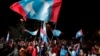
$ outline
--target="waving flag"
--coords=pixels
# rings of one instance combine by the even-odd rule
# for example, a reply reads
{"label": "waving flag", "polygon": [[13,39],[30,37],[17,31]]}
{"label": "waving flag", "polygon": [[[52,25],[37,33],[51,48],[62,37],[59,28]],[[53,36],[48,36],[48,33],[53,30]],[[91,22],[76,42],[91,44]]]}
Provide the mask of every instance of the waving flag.
{"label": "waving flag", "polygon": [[7,33],[6,42],[10,41],[9,40],[9,32]]}
{"label": "waving flag", "polygon": [[83,33],[81,28],[76,34],[76,36],[74,37],[78,38],[83,36]]}
{"label": "waving flag", "polygon": [[46,25],[47,24],[43,23],[43,29],[41,26],[40,31],[40,37],[41,37],[43,42],[48,43],[47,37],[48,38],[46,30]]}
{"label": "waving flag", "polygon": [[20,2],[15,2],[14,4],[10,6],[11,9],[16,12],[22,16],[23,16],[24,21],[26,21],[26,15],[27,15],[23,8],[19,3]]}
{"label": "waving flag", "polygon": [[62,2],[62,0],[54,0],[54,2],[52,8],[51,17],[50,21],[53,22],[55,22],[56,24],[60,10]]}
{"label": "waving flag", "polygon": [[60,30],[53,29],[55,30],[52,31],[53,35],[54,36],[58,36],[56,37],[60,36],[61,32]]}
{"label": "waving flag", "polygon": [[30,34],[34,36],[35,35],[37,35],[38,30],[34,31],[24,30],[24,31],[29,33]]}
{"label": "waving flag", "polygon": [[57,20],[58,14],[60,9],[61,3],[63,1],[59,0],[22,0],[20,1],[15,3],[10,6],[11,9],[16,12],[23,16],[23,17],[26,22],[26,18],[39,20],[42,21],[49,21],[51,18],[52,20],[50,21],[54,22],[58,21]]}

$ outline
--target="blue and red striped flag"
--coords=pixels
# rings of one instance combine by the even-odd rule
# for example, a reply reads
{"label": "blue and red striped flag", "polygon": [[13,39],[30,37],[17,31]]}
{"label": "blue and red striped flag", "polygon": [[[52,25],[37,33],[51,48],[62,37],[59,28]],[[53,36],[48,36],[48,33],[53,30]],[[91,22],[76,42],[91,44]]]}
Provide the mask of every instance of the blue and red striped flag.
{"label": "blue and red striped flag", "polygon": [[10,6],[11,9],[16,12],[23,16],[23,18],[26,22],[26,18],[39,20],[42,21],[46,21],[57,22],[58,17],[60,9],[62,2],[62,0],[22,0],[20,1],[15,3]]}
{"label": "blue and red striped flag", "polygon": [[46,38],[48,38],[46,30],[46,25],[47,24],[43,23],[43,29],[41,26],[40,31],[40,37],[41,37],[43,42],[48,43],[48,39]]}

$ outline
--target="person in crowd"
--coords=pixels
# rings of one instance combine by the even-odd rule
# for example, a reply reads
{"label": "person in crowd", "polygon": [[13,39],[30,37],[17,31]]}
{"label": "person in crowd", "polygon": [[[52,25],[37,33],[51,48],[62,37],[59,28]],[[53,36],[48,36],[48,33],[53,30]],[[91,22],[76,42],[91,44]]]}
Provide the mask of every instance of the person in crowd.
{"label": "person in crowd", "polygon": [[32,56],[37,56],[37,50],[36,46],[33,45],[33,47]]}
{"label": "person in crowd", "polygon": [[19,51],[19,56],[26,56],[26,51],[24,46],[22,46]]}
{"label": "person in crowd", "polygon": [[33,49],[33,45],[32,42],[29,42],[28,45],[27,50],[26,48],[27,56],[32,56]]}
{"label": "person in crowd", "polygon": [[83,49],[80,49],[79,55],[77,56],[86,56],[86,54],[85,54]]}
{"label": "person in crowd", "polygon": [[60,56],[68,56],[68,52],[65,47],[65,45],[62,45],[60,51]]}
{"label": "person in crowd", "polygon": [[79,55],[79,51],[80,45],[78,44],[74,44],[68,47],[68,51],[71,56],[78,56]]}
{"label": "person in crowd", "polygon": [[56,53],[56,56],[58,56],[59,50],[58,45],[56,44],[54,44],[53,48],[52,46],[52,51]]}
{"label": "person in crowd", "polygon": [[53,50],[52,48],[52,50],[48,52],[48,56],[58,56],[56,54]]}

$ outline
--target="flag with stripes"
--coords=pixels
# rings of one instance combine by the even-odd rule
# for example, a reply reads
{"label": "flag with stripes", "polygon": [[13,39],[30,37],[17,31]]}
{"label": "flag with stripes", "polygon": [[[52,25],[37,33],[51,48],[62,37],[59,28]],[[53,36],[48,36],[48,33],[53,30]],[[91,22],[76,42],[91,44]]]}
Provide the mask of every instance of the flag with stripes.
{"label": "flag with stripes", "polygon": [[46,23],[43,23],[43,27],[40,28],[40,37],[41,37],[43,42],[48,43],[48,38],[46,30]]}
{"label": "flag with stripes", "polygon": [[11,5],[10,8],[12,10],[16,12],[22,16],[23,16],[23,18],[26,22],[26,18],[39,20],[42,21],[47,21],[45,22],[49,21],[53,22],[57,22],[58,17],[60,9],[62,2],[62,0],[23,0],[16,2]]}

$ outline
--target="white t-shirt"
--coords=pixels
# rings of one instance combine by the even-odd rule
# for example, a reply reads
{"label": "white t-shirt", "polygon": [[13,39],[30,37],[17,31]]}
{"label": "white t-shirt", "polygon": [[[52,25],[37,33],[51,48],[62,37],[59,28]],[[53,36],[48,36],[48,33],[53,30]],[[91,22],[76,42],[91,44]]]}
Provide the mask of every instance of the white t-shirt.
{"label": "white t-shirt", "polygon": [[76,56],[76,53],[74,49],[70,54],[72,55],[70,56]]}
{"label": "white t-shirt", "polygon": [[51,53],[51,51],[48,52],[49,56],[56,56],[56,53]]}

